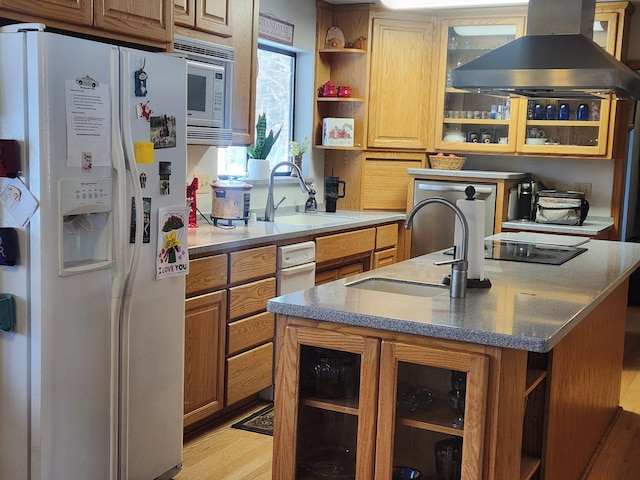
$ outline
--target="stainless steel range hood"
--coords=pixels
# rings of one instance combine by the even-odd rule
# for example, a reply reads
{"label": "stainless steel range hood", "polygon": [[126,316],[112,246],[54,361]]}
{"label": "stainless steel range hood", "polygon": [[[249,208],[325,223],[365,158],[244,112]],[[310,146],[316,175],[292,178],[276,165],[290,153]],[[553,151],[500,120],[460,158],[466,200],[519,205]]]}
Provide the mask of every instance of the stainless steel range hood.
{"label": "stainless steel range hood", "polygon": [[530,0],[527,21],[527,34],[452,71],[452,87],[460,89],[497,95],[515,95],[533,98],[584,98],[614,94],[619,98],[629,98],[640,99],[640,76],[592,41],[595,0]]}

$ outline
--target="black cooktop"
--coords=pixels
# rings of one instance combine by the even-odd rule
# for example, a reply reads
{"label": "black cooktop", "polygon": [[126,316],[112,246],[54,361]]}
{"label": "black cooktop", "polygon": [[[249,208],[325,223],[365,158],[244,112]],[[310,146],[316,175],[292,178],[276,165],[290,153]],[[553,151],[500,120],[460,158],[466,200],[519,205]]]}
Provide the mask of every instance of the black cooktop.
{"label": "black cooktop", "polygon": [[495,240],[485,240],[485,258],[491,259],[543,264],[556,265],[560,265],[580,254],[587,250],[586,248],[576,247],[510,242]]}
{"label": "black cooktop", "polygon": [[[485,258],[489,259],[553,265],[560,265],[586,251],[588,248],[577,247],[522,243],[500,240],[485,240]],[[443,252],[444,254],[453,255],[453,248]]]}

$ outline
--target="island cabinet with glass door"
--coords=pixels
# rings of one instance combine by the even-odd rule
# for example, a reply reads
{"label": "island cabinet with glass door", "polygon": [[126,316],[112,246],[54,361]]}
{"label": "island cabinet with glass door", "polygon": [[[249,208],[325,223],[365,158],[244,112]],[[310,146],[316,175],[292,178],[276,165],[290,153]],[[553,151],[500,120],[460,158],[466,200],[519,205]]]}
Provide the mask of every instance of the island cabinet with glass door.
{"label": "island cabinet with glass door", "polygon": [[451,84],[451,71],[523,35],[525,31],[525,15],[523,9],[502,9],[499,15],[494,9],[484,9],[471,16],[442,17],[440,38],[441,50],[443,54],[440,61],[436,116],[435,148],[439,151],[459,151],[479,153],[507,153],[516,151],[516,130],[519,104],[506,98],[467,92],[453,88]]}
{"label": "island cabinet with glass door", "polygon": [[[534,427],[513,428],[514,424],[525,422],[525,392],[533,391],[545,376],[527,369],[528,357],[527,352],[436,339],[281,316],[278,325],[278,342],[274,437],[273,477],[283,480],[335,478],[361,480],[391,480],[394,467],[411,467],[419,470],[424,478],[479,480],[483,478],[530,478],[540,465],[540,433],[526,434]],[[529,424],[537,425],[543,405],[540,399],[529,402]]]}

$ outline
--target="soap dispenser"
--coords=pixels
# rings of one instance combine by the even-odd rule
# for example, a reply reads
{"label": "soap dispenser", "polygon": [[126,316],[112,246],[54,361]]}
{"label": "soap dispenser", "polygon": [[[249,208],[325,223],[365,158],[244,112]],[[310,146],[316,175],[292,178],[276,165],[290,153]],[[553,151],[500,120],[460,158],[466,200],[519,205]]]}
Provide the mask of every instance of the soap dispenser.
{"label": "soap dispenser", "polygon": [[[468,224],[468,233],[469,237],[468,246],[468,273],[467,288],[489,288],[491,285],[489,280],[485,278],[484,269],[485,252],[484,245],[484,241],[485,233],[484,229],[485,217],[485,200],[475,199],[476,189],[471,185],[466,187],[465,192],[466,198],[457,200],[456,205],[463,212]],[[462,238],[462,228],[460,222],[456,219],[454,235],[454,243],[458,249],[461,248]]]}

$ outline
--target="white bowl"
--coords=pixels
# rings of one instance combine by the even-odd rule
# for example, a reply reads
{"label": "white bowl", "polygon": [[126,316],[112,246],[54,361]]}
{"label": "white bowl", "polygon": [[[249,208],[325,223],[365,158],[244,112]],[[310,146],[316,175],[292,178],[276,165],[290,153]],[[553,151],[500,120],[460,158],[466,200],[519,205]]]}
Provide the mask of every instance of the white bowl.
{"label": "white bowl", "polygon": [[533,138],[526,138],[525,143],[529,145],[543,145],[547,142],[547,138],[540,138],[537,137]]}

